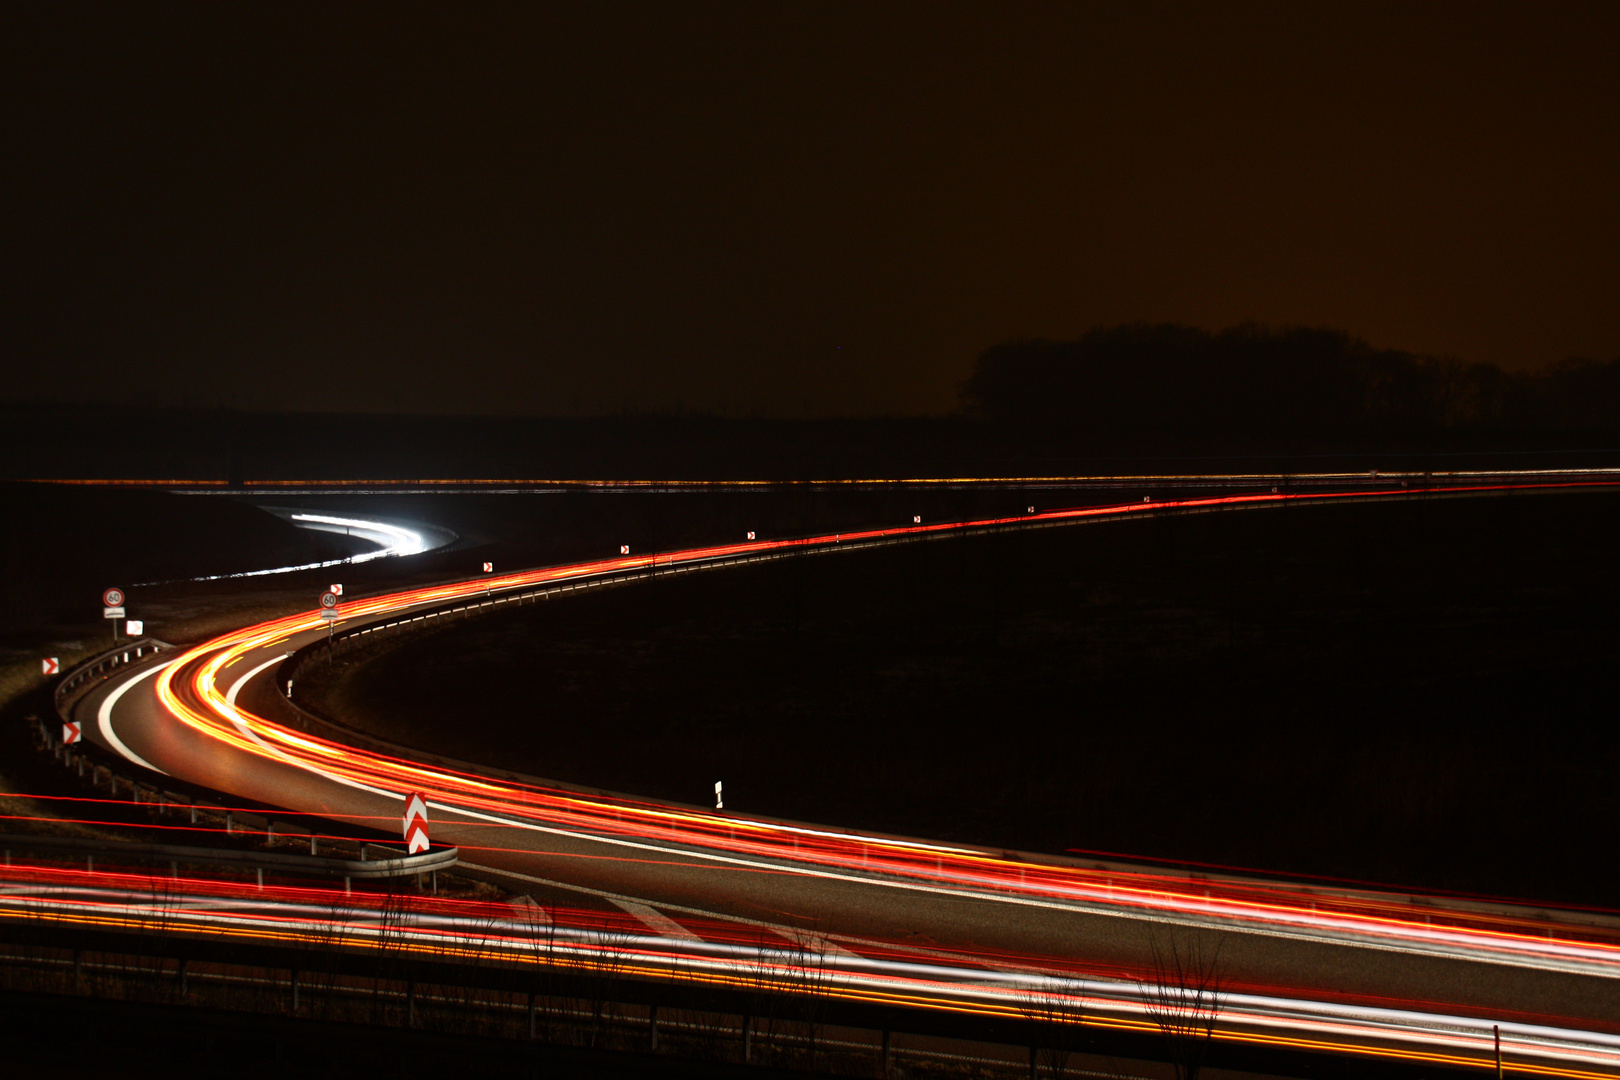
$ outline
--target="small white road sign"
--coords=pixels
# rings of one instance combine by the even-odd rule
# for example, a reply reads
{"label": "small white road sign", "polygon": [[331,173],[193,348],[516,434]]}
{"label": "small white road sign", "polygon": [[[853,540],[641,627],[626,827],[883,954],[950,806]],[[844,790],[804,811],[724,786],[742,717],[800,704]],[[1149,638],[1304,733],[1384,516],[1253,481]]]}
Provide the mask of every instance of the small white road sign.
{"label": "small white road sign", "polygon": [[914,520],[914,524],[920,524],[921,520],[920,515],[914,515],[913,522]]}
{"label": "small white road sign", "polygon": [[121,619],[125,617],[126,609],[121,606],[109,606],[104,608],[104,618],[111,619]]}
{"label": "small white road sign", "polygon": [[723,782],[717,781],[714,786],[716,801],[716,809],[723,809]]}
{"label": "small white road sign", "polygon": [[68,721],[63,723],[62,740],[63,744],[70,745],[80,742],[82,736],[81,725],[77,722]]}
{"label": "small white road sign", "polygon": [[746,539],[750,541],[755,540],[756,536],[755,531],[748,531],[746,534]]}
{"label": "small white road sign", "polygon": [[406,808],[403,820],[403,836],[410,854],[416,854],[428,850],[430,845],[429,838],[426,796],[421,793],[411,793],[406,802]]}
{"label": "small white road sign", "polygon": [[620,545],[619,552],[622,555],[627,555],[630,553],[630,549],[628,545]]}
{"label": "small white road sign", "polygon": [[41,659],[42,669],[42,673],[47,676],[59,674],[60,671],[59,658],[55,657],[45,657]]}
{"label": "small white road sign", "polygon": [[482,570],[486,573],[491,573],[493,569],[493,563],[487,561],[482,563]]}
{"label": "small white road sign", "polygon": [[343,585],[340,583],[329,585],[328,591],[334,595],[339,596],[343,595]]}
{"label": "small white road sign", "polygon": [[124,604],[125,598],[124,592],[119,588],[113,587],[105,590],[102,596],[104,607],[113,608],[120,607]]}
{"label": "small white road sign", "polygon": [[126,620],[125,627],[125,631],[128,636],[133,637],[141,636],[144,632],[144,622],[141,620],[131,620]]}

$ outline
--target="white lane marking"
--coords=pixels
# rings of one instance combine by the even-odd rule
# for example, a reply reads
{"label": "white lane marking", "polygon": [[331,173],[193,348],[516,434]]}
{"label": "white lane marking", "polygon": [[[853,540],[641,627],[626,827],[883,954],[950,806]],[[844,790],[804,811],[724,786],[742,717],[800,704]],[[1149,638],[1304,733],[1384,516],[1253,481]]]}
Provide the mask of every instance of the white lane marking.
{"label": "white lane marking", "polygon": [[284,656],[277,656],[259,665],[241,676],[231,687],[227,694],[227,702],[234,707],[239,693],[247,681],[274,664],[284,659]]}
{"label": "white lane marking", "polygon": [[112,709],[125,693],[141,681],[156,674],[175,661],[171,660],[158,665],[130,679],[107,695],[98,711],[98,726],[102,735],[116,752],[137,765],[166,776],[171,775],[150,763],[130,749],[114,732],[111,717]]}
{"label": "white lane marking", "polygon": [[689,941],[703,941],[701,937],[650,906],[637,902],[607,897],[603,897],[610,903],[631,915],[660,936]]}

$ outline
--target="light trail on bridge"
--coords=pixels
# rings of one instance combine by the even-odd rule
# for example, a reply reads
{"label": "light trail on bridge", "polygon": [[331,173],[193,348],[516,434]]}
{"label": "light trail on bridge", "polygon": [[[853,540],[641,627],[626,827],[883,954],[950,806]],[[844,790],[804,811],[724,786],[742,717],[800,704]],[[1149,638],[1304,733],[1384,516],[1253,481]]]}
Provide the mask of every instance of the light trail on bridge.
{"label": "light trail on bridge", "polygon": [[[630,916],[605,911],[447,898],[358,893],[313,886],[252,886],[217,879],[153,875],[136,871],[88,871],[16,862],[0,871],[0,920],[48,920],[64,927],[234,941],[322,952],[386,950],[392,955],[474,966],[493,963],[536,972],[546,969],[829,998],[1016,1020],[1061,1015],[1077,1025],[1154,1034],[1155,986],[1144,979],[1053,967],[1049,958],[996,955],[990,968],[985,958],[920,955],[902,945],[860,942],[856,953],[831,937],[762,940],[762,934],[730,923],[686,919],[684,937],[650,934]],[[1620,1037],[1525,1021],[1490,1021],[1368,1001],[1322,1002],[1240,987],[1223,996],[1215,1038],[1224,1042],[1388,1058],[1459,1067],[1490,1067],[1495,1027],[1514,1072],[1573,1078],[1611,1077],[1620,1067]]]}

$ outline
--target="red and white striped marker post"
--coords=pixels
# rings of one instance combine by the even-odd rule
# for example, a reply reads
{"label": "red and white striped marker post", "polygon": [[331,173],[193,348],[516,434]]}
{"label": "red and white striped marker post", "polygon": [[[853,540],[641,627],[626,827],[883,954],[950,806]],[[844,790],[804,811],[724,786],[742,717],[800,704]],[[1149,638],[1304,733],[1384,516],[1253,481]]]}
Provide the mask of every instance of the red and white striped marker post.
{"label": "red and white striped marker post", "polygon": [[59,674],[60,671],[59,658],[55,657],[45,657],[41,659],[42,669],[42,673],[47,676]]}
{"label": "red and white striped marker post", "polygon": [[77,722],[68,721],[63,723],[62,740],[64,745],[71,745],[80,742],[82,735],[81,725]]}
{"label": "red and white striped marker post", "polygon": [[430,846],[426,797],[423,793],[413,793],[408,797],[403,822],[403,836],[408,848],[408,853],[413,855],[427,850]]}

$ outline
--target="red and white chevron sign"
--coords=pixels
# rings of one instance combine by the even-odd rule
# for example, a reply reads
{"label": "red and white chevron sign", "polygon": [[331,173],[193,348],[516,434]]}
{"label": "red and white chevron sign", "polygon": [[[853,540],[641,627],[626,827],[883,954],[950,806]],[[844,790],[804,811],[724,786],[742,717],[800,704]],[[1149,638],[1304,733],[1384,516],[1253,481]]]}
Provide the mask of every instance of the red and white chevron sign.
{"label": "red and white chevron sign", "polygon": [[403,823],[403,835],[407,845],[409,854],[416,854],[427,850],[430,846],[426,798],[423,793],[413,793],[408,797]]}
{"label": "red and white chevron sign", "polygon": [[63,723],[62,742],[66,745],[77,744],[81,739],[81,725],[77,722],[68,721]]}
{"label": "red and white chevron sign", "polygon": [[45,657],[41,658],[42,670],[43,675],[54,675],[59,674],[60,670],[59,661],[58,657]]}

